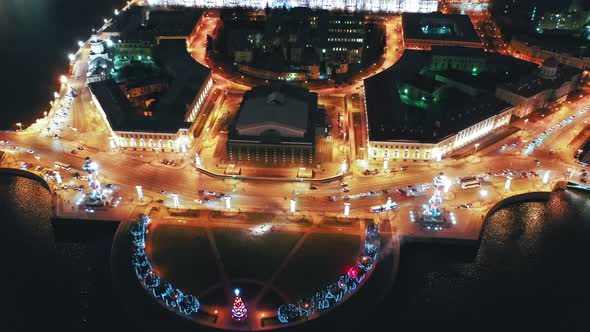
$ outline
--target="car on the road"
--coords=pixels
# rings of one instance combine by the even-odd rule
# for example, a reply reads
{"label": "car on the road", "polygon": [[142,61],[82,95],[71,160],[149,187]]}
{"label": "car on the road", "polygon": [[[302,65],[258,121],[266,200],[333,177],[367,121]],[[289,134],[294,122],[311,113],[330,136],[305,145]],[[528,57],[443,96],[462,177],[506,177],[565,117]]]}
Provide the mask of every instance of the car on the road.
{"label": "car on the road", "polygon": [[312,186],[309,187],[310,190],[317,190],[318,188],[317,187],[312,185]]}
{"label": "car on the road", "polygon": [[82,146],[78,146],[77,149],[80,150],[84,150],[84,147]]}
{"label": "car on the road", "polygon": [[528,174],[525,172],[523,172],[520,174],[522,178],[528,178]]}
{"label": "car on the road", "polygon": [[328,196],[328,200],[331,201],[336,201],[336,196]]}
{"label": "car on the road", "polygon": [[69,185],[67,184],[63,184],[62,183],[61,188],[65,190],[69,188]]}
{"label": "car on the road", "polygon": [[340,185],[341,187],[345,187],[348,186],[348,183],[344,182],[343,181]]}
{"label": "car on the road", "polygon": [[541,163],[540,160],[536,159],[533,161],[537,164],[535,165],[539,165]]}
{"label": "car on the road", "polygon": [[79,185],[77,189],[79,191],[83,191],[84,189],[84,185]]}
{"label": "car on the road", "polygon": [[28,150],[27,152],[30,154],[34,154],[36,152],[33,150]]}
{"label": "car on the road", "polygon": [[164,202],[164,200],[163,199],[159,199],[158,198],[157,203],[163,204]]}
{"label": "car on the road", "polygon": [[585,178],[580,178],[580,182],[584,183],[588,183],[587,179]]}
{"label": "car on the road", "polygon": [[40,166],[37,166],[35,169],[35,171],[43,171],[44,167]]}
{"label": "car on the road", "polygon": [[341,189],[341,192],[349,192],[350,191],[348,187],[345,187]]}
{"label": "car on the road", "polygon": [[104,186],[107,188],[113,188],[113,184],[109,183]]}
{"label": "car on the road", "polygon": [[160,194],[165,195],[167,194],[167,192],[163,190],[162,191],[161,189]]}
{"label": "car on the road", "polygon": [[203,203],[203,200],[199,199],[195,199],[194,202],[199,204]]}
{"label": "car on the road", "polygon": [[350,197],[347,195],[342,195],[342,199],[346,201],[350,200]]}
{"label": "car on the road", "polygon": [[77,151],[75,150],[71,150],[71,154],[77,154]]}

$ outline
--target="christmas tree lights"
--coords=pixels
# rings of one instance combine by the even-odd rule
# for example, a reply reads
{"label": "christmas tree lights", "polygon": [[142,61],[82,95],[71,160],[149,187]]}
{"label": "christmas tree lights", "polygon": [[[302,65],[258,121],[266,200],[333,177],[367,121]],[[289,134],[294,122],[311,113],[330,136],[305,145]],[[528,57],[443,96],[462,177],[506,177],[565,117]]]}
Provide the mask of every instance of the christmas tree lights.
{"label": "christmas tree lights", "polygon": [[245,319],[247,316],[248,311],[245,304],[240,296],[240,290],[235,288],[234,292],[235,296],[234,301],[231,312],[232,317],[237,321],[241,321]]}

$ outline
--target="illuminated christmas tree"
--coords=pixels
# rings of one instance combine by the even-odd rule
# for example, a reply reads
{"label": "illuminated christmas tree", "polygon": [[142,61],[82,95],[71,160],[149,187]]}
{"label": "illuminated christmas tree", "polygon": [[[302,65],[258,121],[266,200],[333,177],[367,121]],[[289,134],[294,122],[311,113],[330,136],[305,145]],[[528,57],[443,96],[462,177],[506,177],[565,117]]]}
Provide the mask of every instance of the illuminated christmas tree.
{"label": "illuminated christmas tree", "polygon": [[234,301],[231,312],[233,318],[237,321],[241,321],[247,317],[248,310],[247,309],[245,305],[240,296],[240,290],[235,288],[234,292],[235,296]]}

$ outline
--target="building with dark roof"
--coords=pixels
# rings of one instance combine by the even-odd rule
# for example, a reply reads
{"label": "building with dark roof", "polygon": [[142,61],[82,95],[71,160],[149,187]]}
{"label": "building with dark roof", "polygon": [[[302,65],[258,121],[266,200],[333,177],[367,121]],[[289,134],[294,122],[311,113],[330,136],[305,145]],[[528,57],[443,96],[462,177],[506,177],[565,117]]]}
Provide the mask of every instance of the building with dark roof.
{"label": "building with dark roof", "polygon": [[156,150],[169,151],[186,151],[192,139],[189,129],[196,118],[213,84],[209,68],[205,67],[190,57],[184,40],[162,40],[155,50],[158,62],[165,70],[169,81],[165,83],[166,90],[145,107],[131,107],[128,99],[123,92],[122,88],[111,79],[103,82],[97,82],[89,84],[95,104],[101,109],[109,123],[112,131],[112,145],[128,149]]}
{"label": "building with dark roof", "polygon": [[[512,114],[512,106],[494,96],[494,88],[488,87],[480,89],[473,88],[457,79],[451,83],[446,77],[449,66],[454,66],[451,59],[443,60],[442,55],[453,56],[452,50],[462,55],[462,48],[452,48],[448,50],[424,51],[406,50],[398,62],[388,69],[365,80],[364,84],[369,140],[369,160],[400,159],[429,160],[438,158],[464,146],[470,142],[508,124]],[[493,60],[487,58],[487,53],[482,52],[479,58],[474,58],[473,62],[482,66],[481,71],[473,72],[471,64],[457,67],[456,71],[475,77],[496,67],[485,65]],[[441,60],[446,63],[446,67],[440,64]],[[467,49],[465,54],[473,52]],[[504,73],[497,72],[496,77]],[[517,64],[521,61],[515,60]]]}
{"label": "building with dark roof", "polygon": [[272,84],[256,87],[245,93],[236,118],[235,122],[231,125],[227,145],[228,159],[234,161],[247,161],[268,164],[313,164],[314,156],[315,128],[319,120],[318,103],[318,95],[304,88],[286,84]]}
{"label": "building with dark roof", "polygon": [[570,92],[574,91],[578,87],[582,73],[581,69],[561,64],[554,58],[548,58],[538,69],[516,81],[500,85],[496,90],[496,96],[501,99],[515,106],[514,114],[520,117],[524,116],[536,110],[547,106],[553,103],[558,103],[564,100]]}
{"label": "building with dark roof", "polygon": [[427,14],[419,13],[403,13],[402,20],[405,48],[412,49],[429,50],[433,45],[446,46],[457,46],[477,48],[483,48],[483,45],[468,15],[452,14],[444,14],[436,12]]}
{"label": "building with dark roof", "polygon": [[[589,39],[582,37],[576,37],[569,34],[558,33],[556,34],[545,33],[541,34],[534,34],[518,35],[513,37],[510,43],[510,48],[513,54],[516,56],[532,62],[541,63],[545,60],[551,58],[557,59],[560,63],[578,68],[584,70],[590,70],[590,54]],[[588,28],[588,38],[590,38],[590,22]]]}

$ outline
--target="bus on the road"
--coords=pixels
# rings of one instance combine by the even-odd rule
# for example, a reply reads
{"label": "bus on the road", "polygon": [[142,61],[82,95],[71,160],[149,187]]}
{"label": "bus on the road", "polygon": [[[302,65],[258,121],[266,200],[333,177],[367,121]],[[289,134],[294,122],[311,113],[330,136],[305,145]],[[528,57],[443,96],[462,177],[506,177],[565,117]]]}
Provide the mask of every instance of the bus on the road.
{"label": "bus on the road", "polygon": [[57,161],[55,161],[54,164],[56,168],[60,168],[65,170],[69,170],[71,169],[71,165]]}
{"label": "bus on the road", "polygon": [[471,177],[465,177],[460,179],[461,188],[464,189],[472,188],[481,186],[480,185],[480,182],[478,178],[474,176],[469,176]]}
{"label": "bus on the road", "polygon": [[398,204],[395,202],[391,202],[391,204],[387,204],[375,206],[371,207],[370,210],[371,213],[377,213],[386,211],[393,210],[398,208]]}

